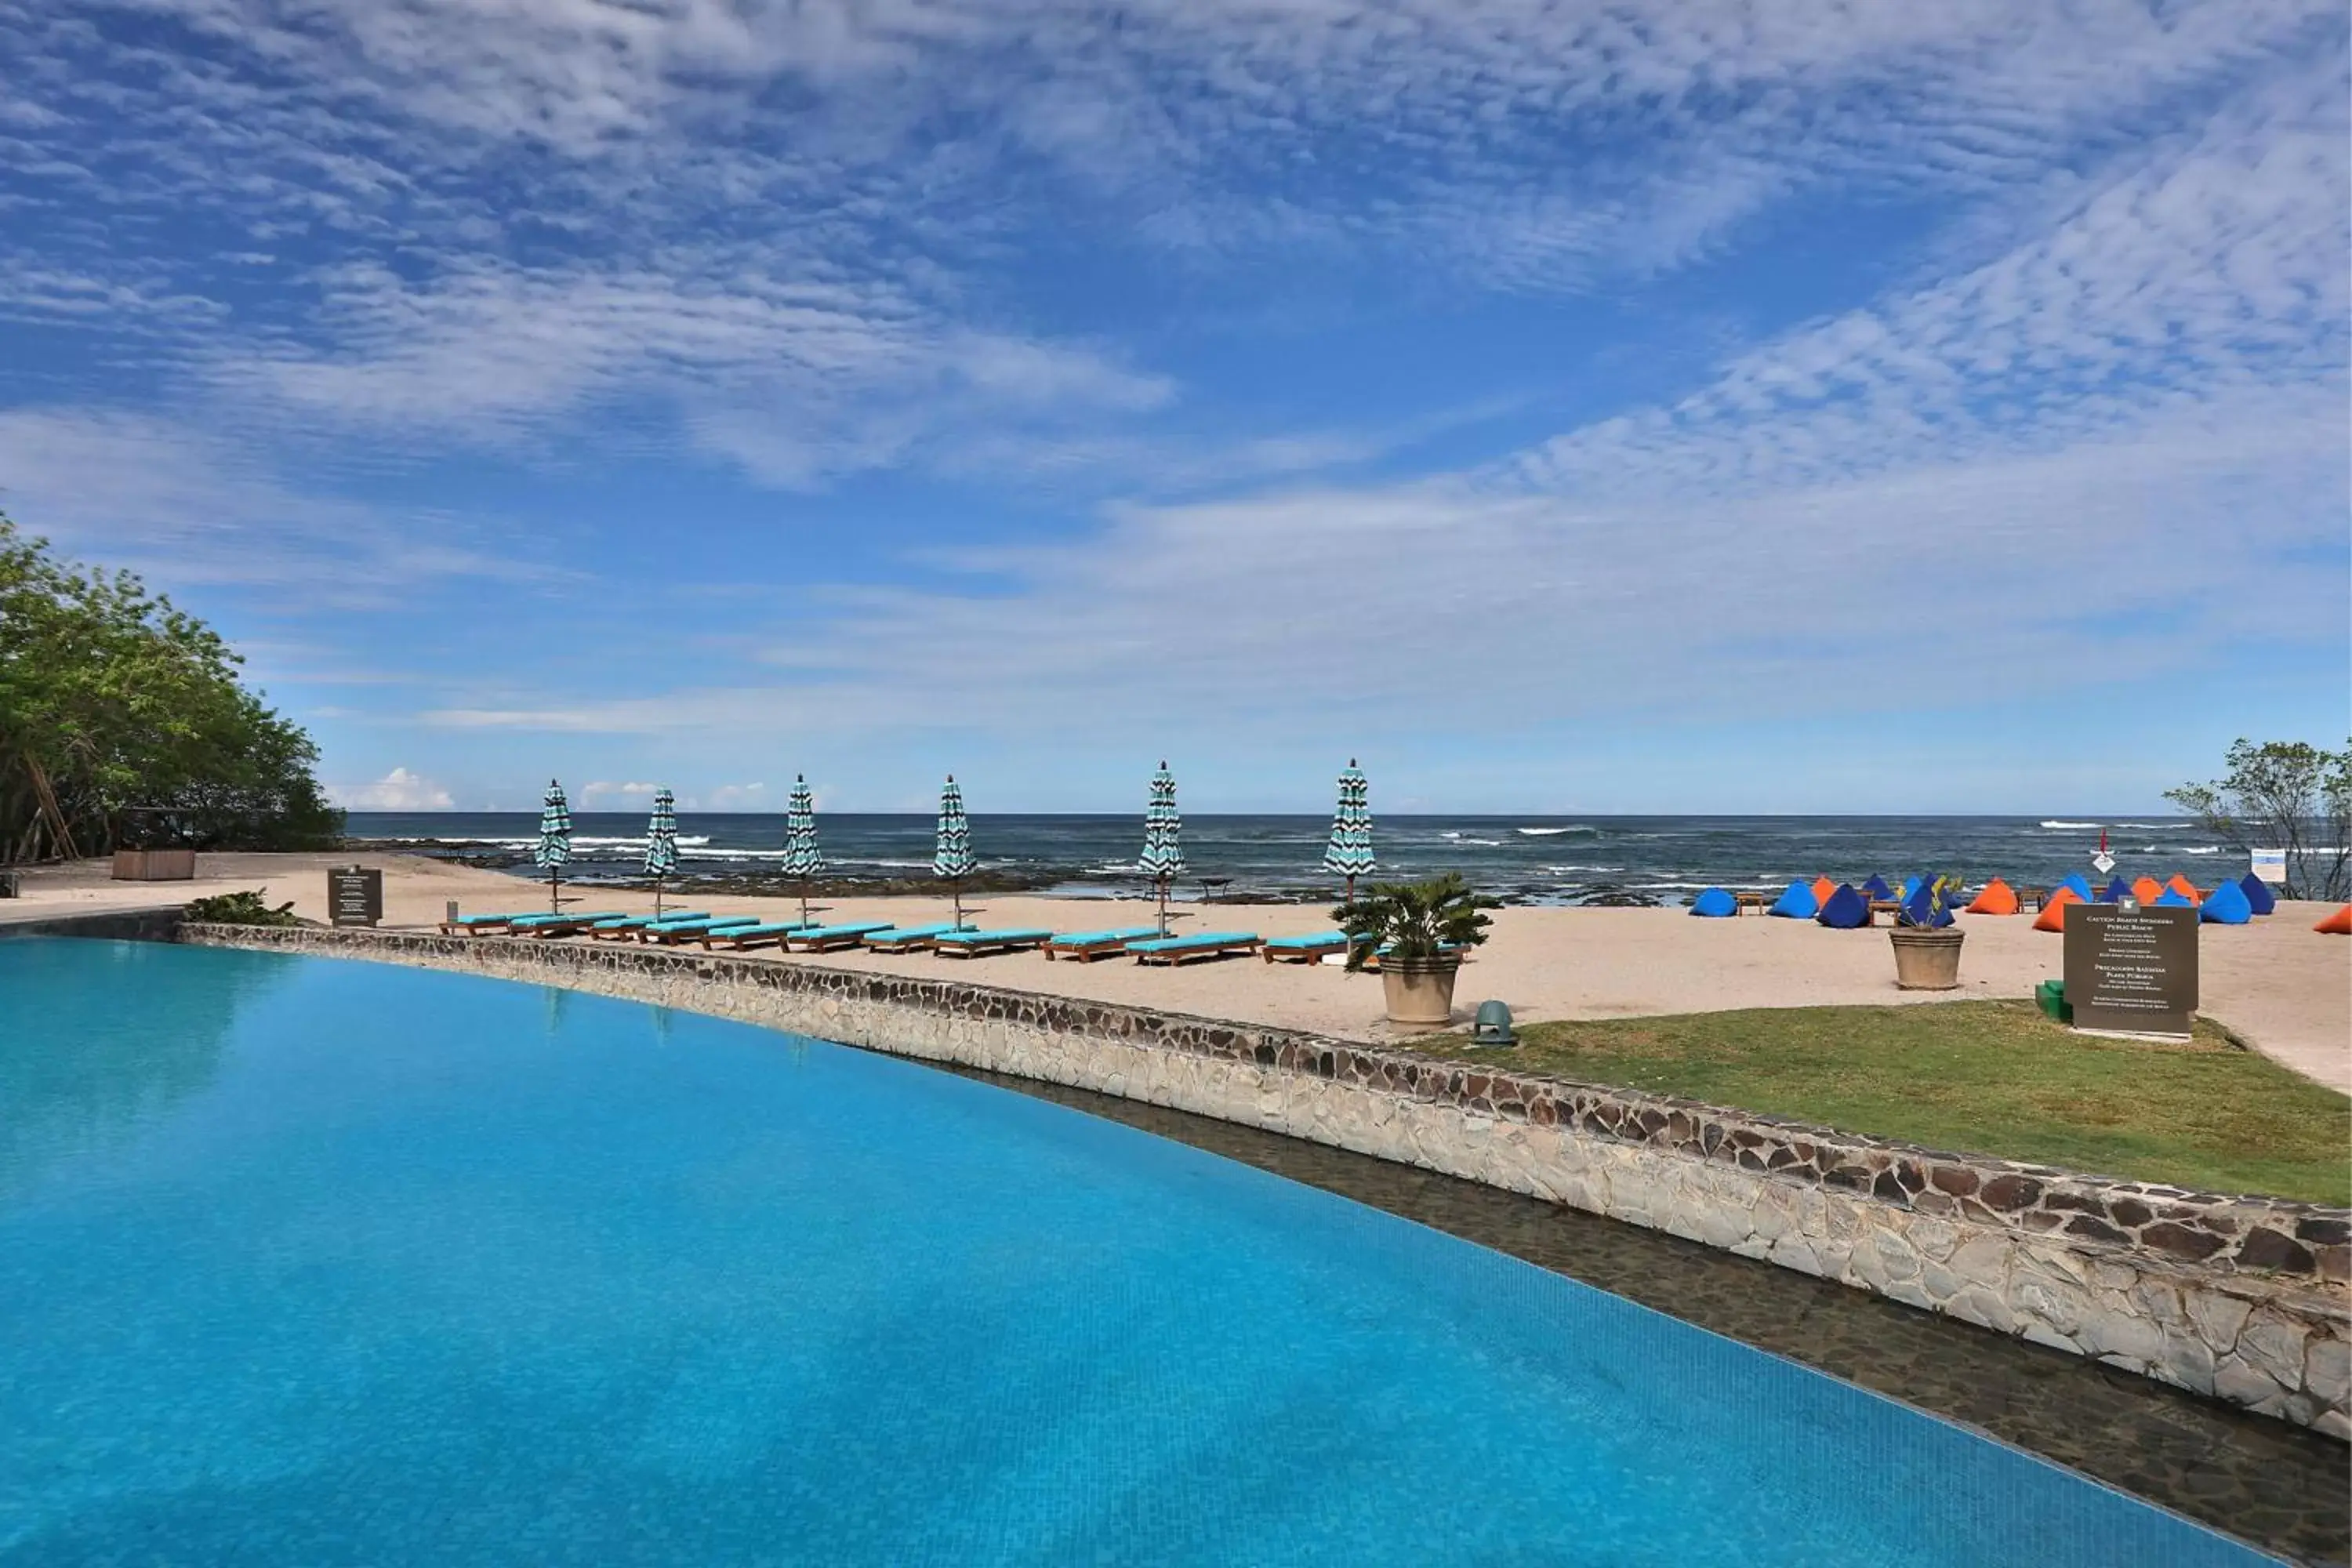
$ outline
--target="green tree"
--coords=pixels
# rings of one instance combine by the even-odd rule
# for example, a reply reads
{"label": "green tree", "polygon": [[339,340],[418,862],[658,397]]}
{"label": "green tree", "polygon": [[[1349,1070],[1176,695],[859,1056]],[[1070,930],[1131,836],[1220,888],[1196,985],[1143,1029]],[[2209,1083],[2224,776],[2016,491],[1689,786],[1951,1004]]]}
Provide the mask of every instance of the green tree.
{"label": "green tree", "polygon": [[2259,745],[2242,738],[2228,751],[2224,778],[2206,784],[2190,784],[2165,792],[2165,797],[2196,816],[2206,830],[2243,852],[2258,847],[2285,850],[2286,879],[2282,889],[2286,898],[2337,901],[2352,896],[2352,740],[2342,752],[2331,752],[2302,742],[2272,742]]}
{"label": "green tree", "polygon": [[303,731],[277,714],[238,680],[239,658],[208,626],[149,592],[134,574],[66,564],[0,514],[0,862],[104,854],[122,845],[182,845],[201,848],[292,849],[331,847],[341,837],[341,815],[325,802],[315,778],[316,748]]}

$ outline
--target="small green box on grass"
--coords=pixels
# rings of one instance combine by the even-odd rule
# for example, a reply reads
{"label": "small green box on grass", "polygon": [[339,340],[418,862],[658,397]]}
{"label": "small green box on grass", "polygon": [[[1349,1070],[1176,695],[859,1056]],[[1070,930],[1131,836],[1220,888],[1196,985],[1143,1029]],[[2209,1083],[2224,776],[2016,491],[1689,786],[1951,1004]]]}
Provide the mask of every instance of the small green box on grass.
{"label": "small green box on grass", "polygon": [[2066,1000],[2063,981],[2045,980],[2036,986],[2036,1000],[2040,1010],[2050,1018],[2062,1023],[2072,1023],[2073,1009]]}

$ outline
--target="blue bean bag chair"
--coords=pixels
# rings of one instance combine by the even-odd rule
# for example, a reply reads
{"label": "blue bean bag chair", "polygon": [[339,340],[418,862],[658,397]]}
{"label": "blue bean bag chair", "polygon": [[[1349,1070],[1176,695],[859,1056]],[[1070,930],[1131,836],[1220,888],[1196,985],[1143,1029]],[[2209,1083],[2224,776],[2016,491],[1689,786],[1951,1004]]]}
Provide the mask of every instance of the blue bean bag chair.
{"label": "blue bean bag chair", "polygon": [[1899,901],[1906,905],[1916,897],[1925,880],[1922,877],[1915,876],[1905,879],[1899,893],[1894,895]]}
{"label": "blue bean bag chair", "polygon": [[1863,884],[1859,890],[1870,900],[1888,900],[1895,896],[1893,889],[1882,877],[1874,874]]}
{"label": "blue bean bag chair", "polygon": [[2194,902],[2175,889],[2168,888],[2153,903],[2152,907],[2173,908],[2194,908]]}
{"label": "blue bean bag chair", "polygon": [[2096,901],[2108,904],[2118,903],[2131,896],[2132,889],[2129,884],[2118,876],[2112,879],[2108,886],[2098,894]]}
{"label": "blue bean bag chair", "polygon": [[1720,888],[1709,888],[1701,892],[1694,899],[1689,910],[1690,915],[1706,918],[1725,918],[1736,915],[1738,906],[1734,896]]}
{"label": "blue bean bag chair", "polygon": [[2092,887],[2079,872],[2066,877],[2060,885],[2073,889],[2084,902],[2095,902],[2095,895]]}
{"label": "blue bean bag chair", "polygon": [[1819,911],[1819,905],[1808,883],[1802,879],[1792,880],[1781,896],[1767,911],[1769,915],[1795,919],[1812,919]]}
{"label": "blue bean bag chair", "polygon": [[2267,884],[2250,871],[2238,885],[2248,903],[2251,914],[2257,917],[2273,914],[2275,908],[2275,898]]}
{"label": "blue bean bag chair", "polygon": [[1822,904],[1816,918],[1822,924],[1833,929],[1849,930],[1863,927],[1869,922],[1869,903],[1864,895],[1850,884],[1841,884]]}
{"label": "blue bean bag chair", "polygon": [[2238,926],[2248,923],[2252,914],[2251,903],[2241,887],[2235,883],[2224,881],[2200,906],[2200,921]]}
{"label": "blue bean bag chair", "polygon": [[1937,910],[1933,885],[1921,882],[1904,901],[1904,921],[1906,924],[1934,928],[1947,927],[1954,924],[1954,917],[1948,906]]}

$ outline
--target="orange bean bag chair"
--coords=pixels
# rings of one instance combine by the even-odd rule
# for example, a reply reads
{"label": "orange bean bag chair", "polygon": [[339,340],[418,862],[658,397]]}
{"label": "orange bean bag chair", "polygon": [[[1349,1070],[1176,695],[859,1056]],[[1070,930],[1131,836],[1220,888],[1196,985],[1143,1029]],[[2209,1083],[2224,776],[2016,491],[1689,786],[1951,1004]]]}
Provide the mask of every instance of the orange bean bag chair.
{"label": "orange bean bag chair", "polygon": [[2316,922],[2314,928],[2316,931],[2332,934],[2352,935],[2352,904],[2348,904]]}
{"label": "orange bean bag chair", "polygon": [[2144,906],[2152,905],[2166,889],[2150,877],[2144,876],[2135,880],[2132,886],[2132,893],[2136,901]]}
{"label": "orange bean bag chair", "polygon": [[2063,932],[2065,909],[2070,905],[2083,902],[2082,899],[2071,889],[2062,887],[2054,891],[2043,906],[2032,927],[2037,931]]}
{"label": "orange bean bag chair", "polygon": [[2204,893],[2182,874],[2175,873],[2168,881],[2166,886],[2194,903],[2201,903]]}
{"label": "orange bean bag chair", "polygon": [[2014,890],[2001,879],[1996,878],[1990,881],[1965,910],[1969,913],[2000,916],[2015,915],[2020,912],[2020,902]]}
{"label": "orange bean bag chair", "polygon": [[1811,886],[1817,905],[1825,905],[1832,895],[1836,891],[1838,884],[1824,876],[1817,879]]}

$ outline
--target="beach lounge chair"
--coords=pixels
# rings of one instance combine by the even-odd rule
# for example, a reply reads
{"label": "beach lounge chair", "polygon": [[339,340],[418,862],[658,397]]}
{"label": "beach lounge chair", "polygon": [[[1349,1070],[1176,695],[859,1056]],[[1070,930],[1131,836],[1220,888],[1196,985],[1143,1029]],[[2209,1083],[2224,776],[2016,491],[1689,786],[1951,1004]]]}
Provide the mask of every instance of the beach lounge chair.
{"label": "beach lounge chair", "polygon": [[1734,896],[1721,888],[1709,888],[1697,894],[1690,905],[1689,913],[1693,916],[1703,918],[1727,918],[1736,916],[1739,907]]}
{"label": "beach lounge chair", "polygon": [[2071,906],[2087,902],[2075,895],[2073,889],[2062,885],[2053,891],[2048,900],[2043,903],[2032,929],[2039,932],[2063,933],[2065,911]]}
{"label": "beach lounge chair", "polygon": [[892,927],[867,934],[862,940],[863,945],[872,950],[885,952],[912,952],[929,948],[936,939],[968,928],[961,928],[951,923],[942,922],[911,927]]}
{"label": "beach lounge chair", "polygon": [[1094,931],[1055,934],[1043,947],[1047,959],[1066,958],[1086,963],[1100,957],[1123,955],[1129,942],[1156,938],[1160,934],[1157,926],[1113,929]]}
{"label": "beach lounge chair", "polygon": [[635,941],[640,930],[657,924],[709,918],[707,911],[667,911],[660,916],[646,915],[619,918],[598,922],[588,931],[591,939],[596,941]]}
{"label": "beach lounge chair", "polygon": [[2240,889],[2248,900],[2251,914],[2256,917],[2269,916],[2275,910],[2275,898],[2267,884],[2250,871],[2239,883]]}
{"label": "beach lounge chair", "polygon": [[2242,889],[2234,882],[2224,880],[2200,906],[2200,923],[2241,925],[2249,923],[2252,916],[2252,907]]}
{"label": "beach lounge chair", "polygon": [[536,915],[519,919],[509,923],[507,934],[543,938],[572,935],[604,921],[624,918],[626,912],[607,910],[566,914]]}
{"label": "beach lounge chair", "polygon": [[942,933],[932,942],[931,950],[935,954],[967,958],[1002,952],[1027,951],[1041,947],[1052,939],[1054,933],[1042,930],[1000,930],[996,931],[963,931]]}
{"label": "beach lounge chair", "polygon": [[440,933],[450,935],[480,935],[503,931],[516,920],[530,918],[525,914],[500,913],[461,916],[439,923]]}
{"label": "beach lounge chair", "polygon": [[730,925],[706,929],[698,934],[701,944],[708,952],[724,948],[732,951],[743,951],[756,947],[777,944],[792,933],[815,929],[815,922],[788,921],[772,921],[745,925]]}
{"label": "beach lounge chair", "polygon": [[1208,932],[1129,942],[1125,949],[1141,963],[1164,963],[1174,966],[1194,959],[1206,959],[1256,951],[1262,939],[1255,933],[1224,932]]}
{"label": "beach lounge chair", "polygon": [[1328,953],[1344,953],[1349,945],[1346,932],[1336,931],[1267,939],[1260,944],[1260,954],[1269,965],[1277,961],[1291,963],[1313,963]]}
{"label": "beach lounge chair", "polygon": [[1822,903],[1815,918],[1820,923],[1832,929],[1859,929],[1871,923],[1870,900],[1851,884],[1840,884]]}
{"label": "beach lounge chair", "polygon": [[677,945],[700,940],[710,931],[742,927],[761,923],[760,917],[751,914],[722,917],[707,917],[677,921],[667,921],[641,928],[637,934],[643,942],[658,945]]}
{"label": "beach lounge chair", "polygon": [[2011,916],[2020,913],[2020,902],[2014,890],[2002,879],[1997,877],[1987,883],[1967,908],[1967,913],[2000,916]]}
{"label": "beach lounge chair", "polygon": [[785,936],[784,944],[787,951],[797,952],[823,952],[860,945],[865,938],[873,933],[892,929],[894,921],[881,921],[815,927]]}
{"label": "beach lounge chair", "polygon": [[1790,882],[1787,889],[1767,911],[1769,915],[1783,918],[1811,920],[1819,913],[1819,902],[1809,885],[1799,879]]}

